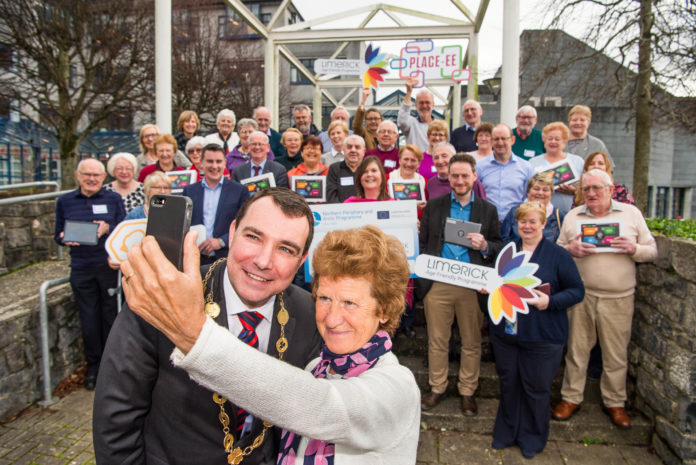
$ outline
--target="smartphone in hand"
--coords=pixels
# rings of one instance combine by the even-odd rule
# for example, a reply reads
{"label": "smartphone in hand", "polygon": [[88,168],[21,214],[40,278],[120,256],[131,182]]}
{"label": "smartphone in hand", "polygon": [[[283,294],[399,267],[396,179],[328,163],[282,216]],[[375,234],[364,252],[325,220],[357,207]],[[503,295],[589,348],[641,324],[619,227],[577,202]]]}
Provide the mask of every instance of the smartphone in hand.
{"label": "smartphone in hand", "polygon": [[551,292],[549,283],[543,283],[539,285],[535,288],[535,289],[549,296],[550,296]]}
{"label": "smartphone in hand", "polygon": [[146,235],[152,235],[157,241],[163,253],[179,270],[183,270],[183,240],[190,227],[193,204],[190,198],[179,195],[156,194],[150,199]]}

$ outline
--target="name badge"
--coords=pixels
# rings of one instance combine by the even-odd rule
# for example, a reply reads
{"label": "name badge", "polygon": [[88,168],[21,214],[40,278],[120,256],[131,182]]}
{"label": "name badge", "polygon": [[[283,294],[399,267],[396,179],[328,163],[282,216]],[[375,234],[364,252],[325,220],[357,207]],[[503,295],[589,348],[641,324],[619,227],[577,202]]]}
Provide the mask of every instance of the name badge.
{"label": "name badge", "polygon": [[396,162],[397,161],[388,159],[384,161],[384,167],[387,168],[395,168],[396,166]]}
{"label": "name badge", "polygon": [[531,158],[536,156],[536,152],[534,150],[526,149],[524,151],[524,156],[527,158]]}
{"label": "name badge", "polygon": [[433,166],[435,165],[431,166],[431,172],[433,173],[437,173],[437,170],[435,166]]}
{"label": "name badge", "polygon": [[108,209],[106,204],[100,204],[98,205],[92,205],[93,214],[106,214],[108,213]]}
{"label": "name badge", "polygon": [[341,186],[353,186],[354,184],[354,178],[352,177],[342,177],[341,176],[340,181]]}

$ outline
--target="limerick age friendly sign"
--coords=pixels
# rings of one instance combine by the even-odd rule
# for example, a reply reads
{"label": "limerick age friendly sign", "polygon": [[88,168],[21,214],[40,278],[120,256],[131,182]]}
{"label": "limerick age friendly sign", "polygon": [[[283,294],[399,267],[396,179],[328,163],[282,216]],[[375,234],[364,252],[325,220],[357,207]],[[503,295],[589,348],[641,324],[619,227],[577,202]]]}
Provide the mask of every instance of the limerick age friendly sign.
{"label": "limerick age friendly sign", "polygon": [[416,273],[419,277],[476,290],[485,289],[489,295],[487,308],[491,319],[496,325],[504,318],[512,323],[516,322],[516,314],[529,314],[527,300],[537,297],[531,289],[541,283],[534,275],[539,265],[529,262],[531,254],[525,251],[517,252],[515,243],[509,243],[499,254],[496,261],[495,268],[491,268],[425,254],[418,256],[415,268]]}
{"label": "limerick age friendly sign", "polygon": [[308,283],[311,279],[311,266],[314,250],[328,232],[336,230],[342,230],[370,225],[378,226],[384,233],[393,235],[403,243],[412,273],[418,253],[417,201],[405,201],[390,201],[309,205],[315,218],[314,229],[314,235],[305,264],[305,279]]}
{"label": "limerick age friendly sign", "polygon": [[364,87],[377,87],[379,82],[383,82],[383,76],[388,73],[385,67],[398,71],[400,79],[417,78],[419,83],[413,87],[424,87],[426,79],[451,79],[455,81],[468,81],[471,76],[470,70],[461,67],[463,60],[463,54],[461,45],[450,45],[436,46],[432,40],[409,41],[401,50],[398,58],[388,58],[386,54],[380,52],[380,47],[373,48],[372,44],[368,45],[363,60],[331,59],[317,59],[314,63],[314,71],[318,74],[333,74],[362,76]]}

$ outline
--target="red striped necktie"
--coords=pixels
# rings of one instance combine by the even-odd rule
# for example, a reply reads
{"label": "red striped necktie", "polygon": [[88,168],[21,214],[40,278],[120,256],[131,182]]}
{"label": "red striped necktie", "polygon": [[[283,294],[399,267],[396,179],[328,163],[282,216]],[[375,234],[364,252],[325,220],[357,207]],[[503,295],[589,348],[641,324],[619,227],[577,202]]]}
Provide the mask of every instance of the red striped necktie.
{"label": "red striped necktie", "polygon": [[[238,337],[241,341],[253,347],[258,349],[259,343],[256,328],[263,319],[263,315],[258,312],[242,312],[237,314],[240,322],[243,328]],[[248,413],[244,409],[238,408],[237,413],[237,430],[240,438]]]}

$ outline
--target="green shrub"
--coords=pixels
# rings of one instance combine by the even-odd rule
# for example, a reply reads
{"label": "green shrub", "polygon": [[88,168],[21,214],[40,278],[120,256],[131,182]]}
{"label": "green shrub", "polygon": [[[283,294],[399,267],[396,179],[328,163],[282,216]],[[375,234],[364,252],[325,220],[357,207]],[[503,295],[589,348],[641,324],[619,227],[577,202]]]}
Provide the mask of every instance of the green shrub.
{"label": "green shrub", "polygon": [[682,238],[696,241],[696,220],[672,219],[658,218],[646,219],[649,228],[653,233],[660,234],[669,237],[680,237]]}

